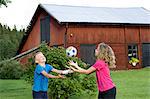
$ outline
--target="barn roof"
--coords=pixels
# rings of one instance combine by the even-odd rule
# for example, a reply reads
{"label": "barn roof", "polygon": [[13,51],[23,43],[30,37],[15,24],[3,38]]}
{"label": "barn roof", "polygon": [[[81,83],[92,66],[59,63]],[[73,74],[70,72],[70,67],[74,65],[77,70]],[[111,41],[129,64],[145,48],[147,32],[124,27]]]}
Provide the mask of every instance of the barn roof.
{"label": "barn roof", "polygon": [[138,24],[150,24],[150,11],[147,10],[141,7],[122,8],[118,8],[102,7],[95,7],[77,6],[56,5],[46,4],[41,4],[40,7],[42,7],[46,12],[52,16],[61,23],[62,22],[77,22],[100,23],[121,23]]}

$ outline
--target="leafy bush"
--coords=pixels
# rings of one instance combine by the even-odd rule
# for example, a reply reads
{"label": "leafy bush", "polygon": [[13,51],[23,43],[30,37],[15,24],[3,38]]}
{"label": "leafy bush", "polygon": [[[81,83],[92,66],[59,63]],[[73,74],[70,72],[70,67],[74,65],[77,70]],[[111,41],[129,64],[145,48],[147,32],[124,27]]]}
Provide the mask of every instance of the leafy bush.
{"label": "leafy bush", "polygon": [[[28,63],[29,64],[25,64],[24,68],[25,66],[25,68],[23,76],[23,80],[24,79],[29,83],[33,84],[33,82],[34,74],[33,76],[36,64],[32,64]],[[29,60],[32,60],[33,61],[31,57]],[[33,62],[32,61],[32,63],[33,63]]]}
{"label": "leafy bush", "polygon": [[[66,79],[49,79],[49,96],[51,96],[51,99],[68,99],[70,96],[75,95],[80,95],[85,92],[88,92],[89,94],[93,94],[97,88],[96,89],[95,78],[93,75],[86,75],[82,74],[82,75],[78,73],[71,73],[73,74],[68,74]],[[79,58],[75,57],[67,57],[65,51],[66,50],[62,47],[55,48],[57,47],[49,48],[48,46],[44,45],[42,45],[40,49],[41,53],[42,51],[44,55],[45,55],[47,59],[47,63],[52,65],[54,68],[63,70],[68,68],[65,67],[68,66],[68,61],[71,60],[77,61],[80,67],[86,68],[85,65]],[[36,64],[32,65],[30,64],[27,69],[26,72],[26,80],[30,82],[31,83],[33,83],[33,76],[35,65]],[[33,60],[34,59],[30,59],[31,63]],[[53,74],[52,72],[51,74]]]}
{"label": "leafy bush", "polygon": [[23,73],[23,69],[22,71],[20,63],[14,60],[10,61],[5,61],[0,63],[0,79],[20,79]]}

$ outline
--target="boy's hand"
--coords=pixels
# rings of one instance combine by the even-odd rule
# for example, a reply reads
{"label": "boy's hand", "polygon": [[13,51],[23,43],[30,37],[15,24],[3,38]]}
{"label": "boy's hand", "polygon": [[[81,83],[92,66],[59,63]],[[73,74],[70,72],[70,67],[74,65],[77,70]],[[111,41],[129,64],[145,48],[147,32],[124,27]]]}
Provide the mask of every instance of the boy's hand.
{"label": "boy's hand", "polygon": [[64,76],[59,74],[58,77],[61,78],[67,78]]}
{"label": "boy's hand", "polygon": [[73,73],[74,71],[70,69],[69,70],[68,74],[69,73]]}
{"label": "boy's hand", "polygon": [[66,70],[63,70],[62,73],[63,74],[73,73],[74,72],[70,69]]}

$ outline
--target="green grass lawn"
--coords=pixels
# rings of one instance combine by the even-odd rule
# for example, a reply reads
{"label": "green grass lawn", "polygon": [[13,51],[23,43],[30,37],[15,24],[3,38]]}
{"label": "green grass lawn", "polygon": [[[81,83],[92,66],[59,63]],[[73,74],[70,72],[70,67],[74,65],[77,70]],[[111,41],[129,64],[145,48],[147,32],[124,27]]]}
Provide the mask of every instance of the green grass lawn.
{"label": "green grass lawn", "polygon": [[0,99],[32,99],[31,85],[27,83],[23,80],[0,80]]}
{"label": "green grass lawn", "polygon": [[[111,72],[112,78],[117,87],[117,99],[150,99],[150,68],[146,68],[142,69],[135,70],[119,71],[113,71]],[[31,90],[32,88],[30,84],[28,84],[23,80],[0,80],[0,99],[32,99],[32,94]],[[97,99],[98,92],[95,92],[96,95],[94,96],[89,96],[88,93],[83,95],[79,97],[75,96],[69,99]]]}
{"label": "green grass lawn", "polygon": [[117,88],[117,99],[150,99],[150,68],[145,68],[143,69],[135,70],[121,71],[117,71],[112,73],[113,80],[116,84]]}

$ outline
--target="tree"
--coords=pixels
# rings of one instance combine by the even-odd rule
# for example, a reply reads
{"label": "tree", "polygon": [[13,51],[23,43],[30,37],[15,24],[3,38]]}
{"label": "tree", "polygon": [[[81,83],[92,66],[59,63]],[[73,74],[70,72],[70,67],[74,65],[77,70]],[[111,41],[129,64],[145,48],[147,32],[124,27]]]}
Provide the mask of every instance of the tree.
{"label": "tree", "polygon": [[9,26],[5,25],[1,25],[0,23],[0,61],[11,58],[15,56],[20,43],[23,36],[24,32],[23,30],[17,30],[16,26],[13,27],[15,28],[11,30]]}
{"label": "tree", "polygon": [[0,0],[0,7],[3,5],[7,7],[7,4],[12,2],[9,0]]}

